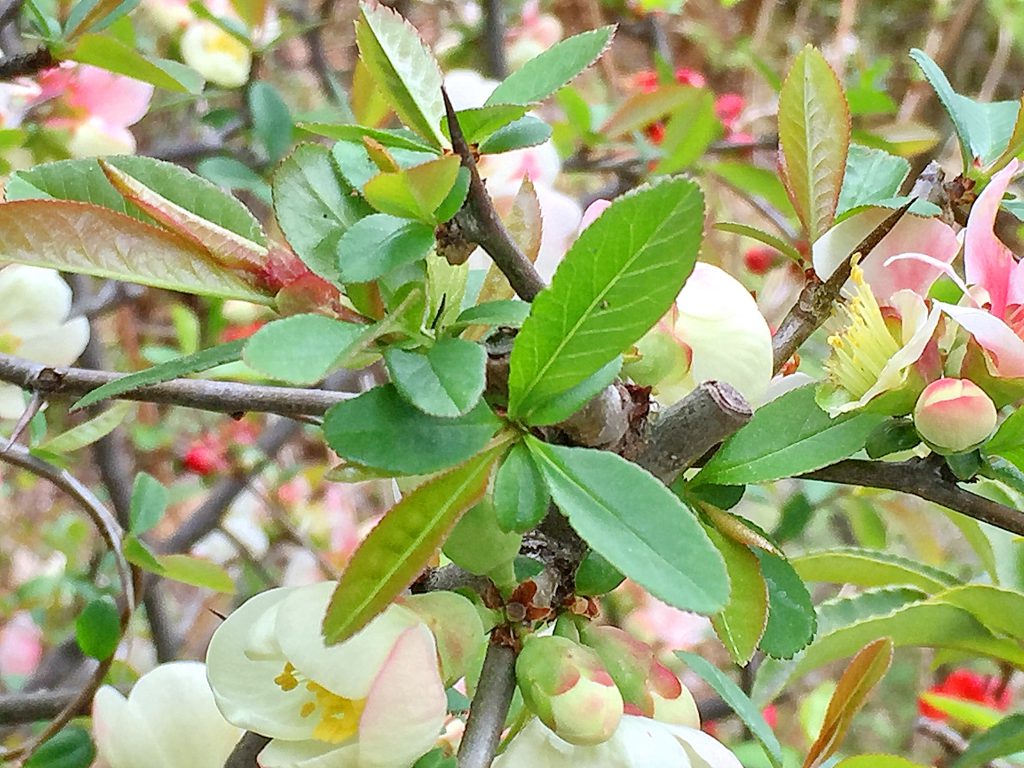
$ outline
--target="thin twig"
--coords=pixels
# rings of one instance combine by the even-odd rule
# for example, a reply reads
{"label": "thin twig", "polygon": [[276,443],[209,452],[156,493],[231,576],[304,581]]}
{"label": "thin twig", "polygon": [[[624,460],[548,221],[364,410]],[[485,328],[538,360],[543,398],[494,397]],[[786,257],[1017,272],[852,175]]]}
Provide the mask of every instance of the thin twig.
{"label": "thin twig", "polygon": [[13,693],[0,695],[0,725],[6,726],[48,720],[60,714],[80,693],[76,690],[44,690],[38,691]]}
{"label": "thin twig", "polygon": [[[355,396],[351,393],[312,389],[252,385],[199,379],[177,379],[151,385],[118,395],[114,399],[159,403],[224,413],[264,412],[290,416],[308,415],[321,417],[331,406]],[[0,380],[52,396],[79,397],[103,385],[121,378],[120,374],[76,368],[50,367],[5,354],[0,354]]]}
{"label": "thin twig", "polygon": [[504,12],[502,0],[484,0],[483,7],[484,33],[484,47],[490,76],[497,79],[504,79],[508,73],[504,47],[505,43],[505,27]]}
{"label": "thin twig", "polygon": [[498,746],[516,683],[514,668],[516,655],[512,648],[492,640],[488,647],[458,754],[458,768],[489,768]]}
{"label": "thin twig", "polygon": [[[0,458],[2,461],[16,466],[50,482],[73,499],[86,513],[98,530],[114,558],[121,589],[119,600],[120,636],[125,635],[135,603],[135,597],[131,570],[121,551],[123,532],[113,515],[89,489],[68,472],[34,456],[21,446],[11,444]],[[113,660],[112,656],[98,664],[86,684],[48,725],[26,744],[16,750],[0,754],[0,760],[9,760],[19,767],[33,754],[35,750],[74,718],[92,699],[103,680]]]}
{"label": "thin twig", "polygon": [[224,768],[254,768],[258,767],[257,756],[270,741],[270,737],[247,731],[241,738],[224,764]]}
{"label": "thin twig", "polygon": [[931,457],[926,459],[913,459],[901,462],[873,461],[850,459],[801,476],[801,479],[818,480],[835,483],[905,492],[936,503],[956,512],[1019,535],[1024,535],[1024,513],[963,489],[942,462]]}
{"label": "thin twig", "polygon": [[470,172],[470,184],[466,206],[455,219],[468,239],[480,245],[490,256],[508,280],[510,285],[523,300],[530,301],[545,287],[545,283],[527,257],[520,249],[505,227],[497,213],[478,171],[472,148],[468,144],[460,127],[457,116],[446,92],[442,89],[453,150],[460,156],[463,166]]}

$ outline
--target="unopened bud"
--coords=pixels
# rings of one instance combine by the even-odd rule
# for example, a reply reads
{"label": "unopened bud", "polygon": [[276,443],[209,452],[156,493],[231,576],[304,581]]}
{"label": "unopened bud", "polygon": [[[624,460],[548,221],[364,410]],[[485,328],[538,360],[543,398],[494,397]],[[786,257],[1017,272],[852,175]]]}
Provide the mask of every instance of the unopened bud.
{"label": "unopened bud", "polygon": [[439,591],[425,594],[413,595],[402,600],[402,604],[416,613],[430,629],[435,638],[438,655],[445,684],[449,686],[465,675],[471,662],[477,657],[486,639],[484,628],[477,608],[466,598],[453,592]]}
{"label": "unopened bud", "polygon": [[975,384],[969,380],[952,378],[943,378],[928,385],[921,394],[914,409],[914,422],[918,432],[925,441],[939,453],[960,453],[979,445],[991,435],[997,423],[997,412],[991,399]]}
{"label": "unopened bud", "polygon": [[623,713],[623,698],[595,651],[563,637],[553,636],[535,637],[527,641],[517,661],[515,674],[526,705],[552,730],[562,739],[575,745],[586,746],[599,744],[610,738],[618,726]]}

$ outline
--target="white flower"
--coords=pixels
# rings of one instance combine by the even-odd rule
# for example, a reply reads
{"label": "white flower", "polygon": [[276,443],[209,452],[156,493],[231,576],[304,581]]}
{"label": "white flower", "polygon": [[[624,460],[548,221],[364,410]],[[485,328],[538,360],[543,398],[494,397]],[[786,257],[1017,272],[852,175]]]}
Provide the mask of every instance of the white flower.
{"label": "white flower", "polygon": [[212,637],[207,657],[209,679],[219,707],[230,723],[273,738],[258,758],[262,768],[407,768],[434,746],[441,732],[446,712],[446,702],[433,634],[412,610],[394,604],[355,636],[338,645],[327,647],[321,638],[321,625],[335,582],[324,582],[304,587],[275,589],[256,595],[229,616]]}
{"label": "white flower", "polygon": [[99,756],[112,768],[221,768],[241,735],[242,731],[226,722],[218,710],[206,678],[205,667],[201,662],[179,661],[159,666],[142,676],[135,685],[127,699],[111,686],[104,686],[96,694],[93,704],[93,729]]}
{"label": "white flower", "polygon": [[198,72],[209,81],[225,88],[235,88],[243,86],[248,80],[251,66],[251,52],[244,44],[210,21],[196,21],[187,28],[181,40],[181,52],[184,62]]}
{"label": "white flower", "polygon": [[[72,297],[70,288],[56,271],[23,265],[11,265],[0,270],[0,352],[17,356],[50,366],[60,366],[72,364],[84,350],[89,340],[89,326],[86,318],[80,316],[67,321]],[[24,399],[20,390],[16,385],[0,384],[0,418],[17,418],[24,410]]]}
{"label": "white flower", "polygon": [[493,763],[494,768],[742,768],[741,763],[729,750],[711,736],[695,728],[665,723],[643,717],[624,715],[616,731],[608,741],[594,746],[575,746],[561,739],[538,720],[533,718],[522,731],[513,738],[506,749]]}

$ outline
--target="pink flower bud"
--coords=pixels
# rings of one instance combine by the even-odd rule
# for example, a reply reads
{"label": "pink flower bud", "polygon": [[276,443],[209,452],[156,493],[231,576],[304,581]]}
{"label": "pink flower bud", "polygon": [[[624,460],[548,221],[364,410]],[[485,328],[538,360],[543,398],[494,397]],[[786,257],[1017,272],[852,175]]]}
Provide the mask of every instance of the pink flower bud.
{"label": "pink flower bud", "polygon": [[943,378],[928,385],[921,394],[914,409],[914,422],[919,434],[928,444],[941,453],[959,453],[975,447],[989,437],[995,428],[997,420],[996,409],[991,399],[973,381],[953,378]]}
{"label": "pink flower bud", "polygon": [[558,736],[569,743],[582,746],[597,745],[610,738],[618,726],[623,713],[623,698],[595,651],[563,637],[554,636],[534,637],[527,641],[517,661],[515,674],[526,705]]}

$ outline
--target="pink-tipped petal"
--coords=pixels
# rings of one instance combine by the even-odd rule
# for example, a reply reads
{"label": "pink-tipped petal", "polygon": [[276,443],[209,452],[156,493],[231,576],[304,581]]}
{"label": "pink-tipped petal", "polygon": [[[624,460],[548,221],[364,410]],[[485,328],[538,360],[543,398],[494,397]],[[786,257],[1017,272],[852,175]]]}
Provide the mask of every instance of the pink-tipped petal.
{"label": "pink-tipped petal", "polygon": [[1020,163],[1015,159],[992,178],[988,185],[972,206],[966,229],[965,242],[965,273],[968,284],[982,286],[990,295],[992,312],[1001,317],[1005,311],[1009,294],[1011,271],[1014,265],[1013,253],[994,234],[995,219],[1003,196],[1012,178],[1018,171]]}
{"label": "pink-tipped petal", "polygon": [[359,724],[359,767],[364,768],[405,768],[433,747],[441,733],[446,713],[446,697],[438,669],[434,639],[425,625],[419,624],[404,631],[392,647],[389,655],[372,685]]}
{"label": "pink-tipped petal", "polygon": [[585,229],[604,212],[607,208],[611,206],[611,201],[604,199],[598,199],[589,205],[584,212],[579,227],[580,233]]}
{"label": "pink-tipped petal", "polygon": [[984,310],[970,307],[964,307],[937,302],[937,306],[972,335],[989,355],[999,376],[1004,377],[1017,377],[1024,376],[1024,343],[1003,320]]}

